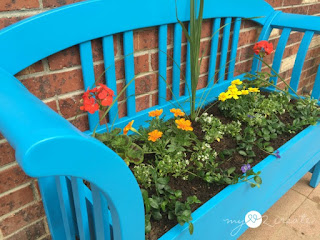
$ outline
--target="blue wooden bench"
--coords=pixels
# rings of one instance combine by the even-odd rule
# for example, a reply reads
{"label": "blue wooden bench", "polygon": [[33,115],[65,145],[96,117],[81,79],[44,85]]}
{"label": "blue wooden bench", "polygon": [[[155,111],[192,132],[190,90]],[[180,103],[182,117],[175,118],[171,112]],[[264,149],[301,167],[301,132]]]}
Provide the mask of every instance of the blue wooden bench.
{"label": "blue wooden bench", "polygon": [[[74,45],[79,45],[85,90],[94,84],[93,60],[90,41],[102,37],[105,68],[109,68],[106,74],[106,83],[111,89],[116,90],[116,82],[114,62],[113,35],[119,33],[123,34],[125,70],[125,78],[128,83],[134,76],[133,39],[133,30],[157,25],[159,32],[159,74],[166,79],[167,53],[167,32],[168,24],[174,24],[174,47],[173,58],[179,65],[181,53],[181,28],[176,19],[175,5],[173,0],[120,0],[116,1],[92,0],[59,8],[27,19],[2,30],[0,34],[0,76],[2,83],[0,94],[0,131],[15,149],[17,162],[28,175],[38,179],[52,237],[56,240],[73,239],[77,236],[81,239],[113,239],[136,240],[144,239],[144,211],[143,202],[138,184],[123,160],[110,149],[88,135],[98,122],[99,116],[95,114],[89,116],[90,131],[86,133],[81,132],[31,94],[13,75],[40,60]],[[235,19],[231,45],[229,50],[230,24],[224,28],[220,63],[220,80],[209,93],[207,101],[213,102],[219,93],[225,90],[232,80],[243,76],[234,76],[235,61],[227,62],[227,51],[231,51],[231,60],[236,58],[241,19],[262,16],[251,20],[263,26],[259,40],[268,40],[272,29],[283,29],[276,51],[273,66],[275,70],[279,71],[285,47],[291,32],[298,31],[304,34],[294,65],[290,84],[293,89],[297,90],[304,61],[308,47],[314,35],[320,33],[320,17],[282,13],[275,10],[268,4],[261,0],[228,0],[224,1],[205,0],[204,18],[213,20],[213,33],[219,29],[221,20],[228,24]],[[207,218],[202,222],[201,217],[211,215],[222,216],[228,213],[226,209],[220,211],[217,204],[224,199],[229,204],[240,209],[245,200],[237,199],[240,203],[227,195],[236,191],[246,195],[246,200],[263,213],[305,174],[312,168],[313,176],[310,185],[314,187],[319,183],[320,169],[320,146],[313,145],[320,132],[319,125],[308,128],[283,147],[283,151],[293,146],[297,151],[282,156],[283,160],[301,157],[300,161],[291,161],[287,179],[281,178],[279,167],[287,167],[274,162],[272,157],[267,158],[257,169],[272,165],[263,176],[266,194],[259,192],[259,204],[248,200],[252,194],[258,194],[256,189],[251,190],[245,185],[230,186],[198,210],[193,216],[195,223],[195,235],[189,236],[186,226],[177,226],[160,239],[228,239],[230,226],[226,228],[215,225],[222,219],[214,220]],[[134,118],[136,125],[142,125],[148,116],[148,112],[156,108],[163,108],[166,115],[172,105],[166,99],[166,83],[159,78],[159,105],[140,112],[136,112],[135,89],[133,83],[126,89],[128,116],[115,120],[115,127],[123,127]],[[211,54],[209,68],[209,80],[214,75],[217,56],[218,36],[214,36],[211,43]],[[188,22],[189,18],[188,1],[178,0],[177,7],[180,20]],[[173,93],[179,97],[180,68],[173,66]],[[311,96],[320,99],[320,72],[319,70]],[[185,95],[175,100],[180,102],[188,112],[190,104],[184,103],[189,96]],[[118,110],[116,105],[110,112],[109,118],[114,119],[117,115]],[[255,59],[252,66],[252,72],[258,71],[258,63]],[[83,183],[83,178],[91,183],[91,192]],[[187,65],[186,80],[189,85],[190,71]],[[198,95],[208,91],[208,89],[200,89]],[[308,153],[302,153],[302,147],[307,147]],[[226,65],[226,63],[229,71],[225,80]],[[99,126],[98,132],[104,131],[103,126]],[[246,231],[244,226],[237,236]]]}

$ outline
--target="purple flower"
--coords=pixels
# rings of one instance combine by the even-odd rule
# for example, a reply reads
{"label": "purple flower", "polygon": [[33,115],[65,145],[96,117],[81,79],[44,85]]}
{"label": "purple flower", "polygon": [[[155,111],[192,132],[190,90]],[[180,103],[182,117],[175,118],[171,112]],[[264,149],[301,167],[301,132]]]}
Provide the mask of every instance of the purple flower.
{"label": "purple flower", "polygon": [[281,158],[280,154],[278,153],[280,153],[278,149],[275,153],[276,158],[279,159]]}
{"label": "purple flower", "polygon": [[250,164],[246,164],[242,166],[241,169],[242,172],[245,173],[249,170],[251,169],[251,168]]}
{"label": "purple flower", "polygon": [[255,116],[248,114],[247,117],[250,118],[255,118]]}

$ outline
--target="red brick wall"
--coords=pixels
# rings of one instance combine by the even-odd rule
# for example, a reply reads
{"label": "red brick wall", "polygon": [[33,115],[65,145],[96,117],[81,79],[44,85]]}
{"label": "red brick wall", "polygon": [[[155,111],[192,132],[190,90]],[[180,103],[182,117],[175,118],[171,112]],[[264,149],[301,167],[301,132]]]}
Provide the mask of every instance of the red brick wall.
{"label": "red brick wall", "polygon": [[[0,143],[0,239],[11,239],[50,239],[49,232],[36,181],[26,176],[15,162],[14,151],[1,136]],[[82,130],[86,130],[88,126],[86,114],[79,113],[79,103],[83,89],[79,53],[77,46],[66,50],[42,60],[16,75],[28,89],[50,106],[54,110],[70,121]],[[136,87],[138,111],[157,104],[157,84],[158,44],[157,31],[154,27],[134,32],[134,41],[136,73],[142,75],[136,79]],[[0,0],[0,29],[17,21],[52,8],[80,1],[74,0]],[[235,73],[239,73],[250,70],[253,43],[257,40],[261,28],[249,22],[242,23]],[[320,15],[320,5],[319,0],[267,0],[270,4],[276,8],[286,12],[314,15]],[[304,86],[309,90],[312,86],[320,59],[320,40],[318,36],[312,43],[303,71],[300,89]],[[281,75],[289,81],[292,69],[293,57],[297,52],[302,35],[294,32],[289,39],[289,44],[285,51]],[[124,84],[124,66],[122,44],[122,36],[116,35],[114,41],[114,45],[116,64],[116,72],[118,92]],[[100,75],[103,71],[102,48],[100,40],[94,40],[93,48],[96,76]],[[199,87],[203,87],[207,80],[209,50],[205,51]],[[202,47],[204,50],[209,42],[211,25],[210,21],[204,21]],[[168,31],[168,53],[172,56],[172,39],[173,31],[171,26]],[[274,31],[271,38],[275,45],[278,42],[280,31]],[[182,62],[185,62],[186,54],[186,42],[184,38],[182,50]],[[172,61],[168,61],[168,82],[171,82],[170,76],[172,72]],[[125,105],[120,103],[120,115],[124,116],[126,112]]]}

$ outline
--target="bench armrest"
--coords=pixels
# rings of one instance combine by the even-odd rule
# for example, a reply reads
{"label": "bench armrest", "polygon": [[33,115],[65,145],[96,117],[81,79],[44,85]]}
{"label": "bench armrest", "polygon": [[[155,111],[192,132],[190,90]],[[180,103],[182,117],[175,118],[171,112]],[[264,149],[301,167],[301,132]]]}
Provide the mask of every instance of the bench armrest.
{"label": "bench armrest", "polygon": [[[106,197],[108,202],[113,219],[114,225],[117,233],[121,233],[122,239],[144,239],[144,207],[140,189],[132,173],[123,160],[113,151],[97,140],[82,133],[66,120],[56,113],[33,95],[13,76],[0,68],[0,78],[3,84],[0,90],[0,101],[2,105],[0,108],[0,131],[7,139],[11,145],[15,148],[17,161],[24,171],[29,175],[37,178],[51,176],[69,176],[78,177],[87,180],[97,186]],[[127,226],[132,226],[132,231],[127,230]]]}

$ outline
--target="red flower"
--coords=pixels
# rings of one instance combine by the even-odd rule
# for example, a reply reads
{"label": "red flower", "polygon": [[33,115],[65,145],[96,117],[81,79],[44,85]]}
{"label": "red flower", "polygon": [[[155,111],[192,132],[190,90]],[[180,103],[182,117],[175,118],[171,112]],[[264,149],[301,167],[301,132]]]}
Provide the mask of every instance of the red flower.
{"label": "red flower", "polygon": [[[256,55],[257,54],[261,54],[266,53],[264,54],[268,55],[272,53],[274,49],[273,48],[273,44],[268,42],[269,41],[263,40],[259,42],[258,42],[254,45],[253,49]],[[263,49],[263,53],[262,51]]]}
{"label": "red flower", "polygon": [[96,102],[93,96],[90,93],[93,91],[88,89],[83,95],[82,97],[83,99],[83,106],[80,106],[80,110],[87,111],[92,114],[99,110],[99,104],[97,103]]}
{"label": "red flower", "polygon": [[100,83],[99,85],[100,87],[101,88],[97,89],[97,98],[101,101],[101,105],[104,106],[110,106],[112,104],[114,95],[114,92],[109,88],[105,85]]}

